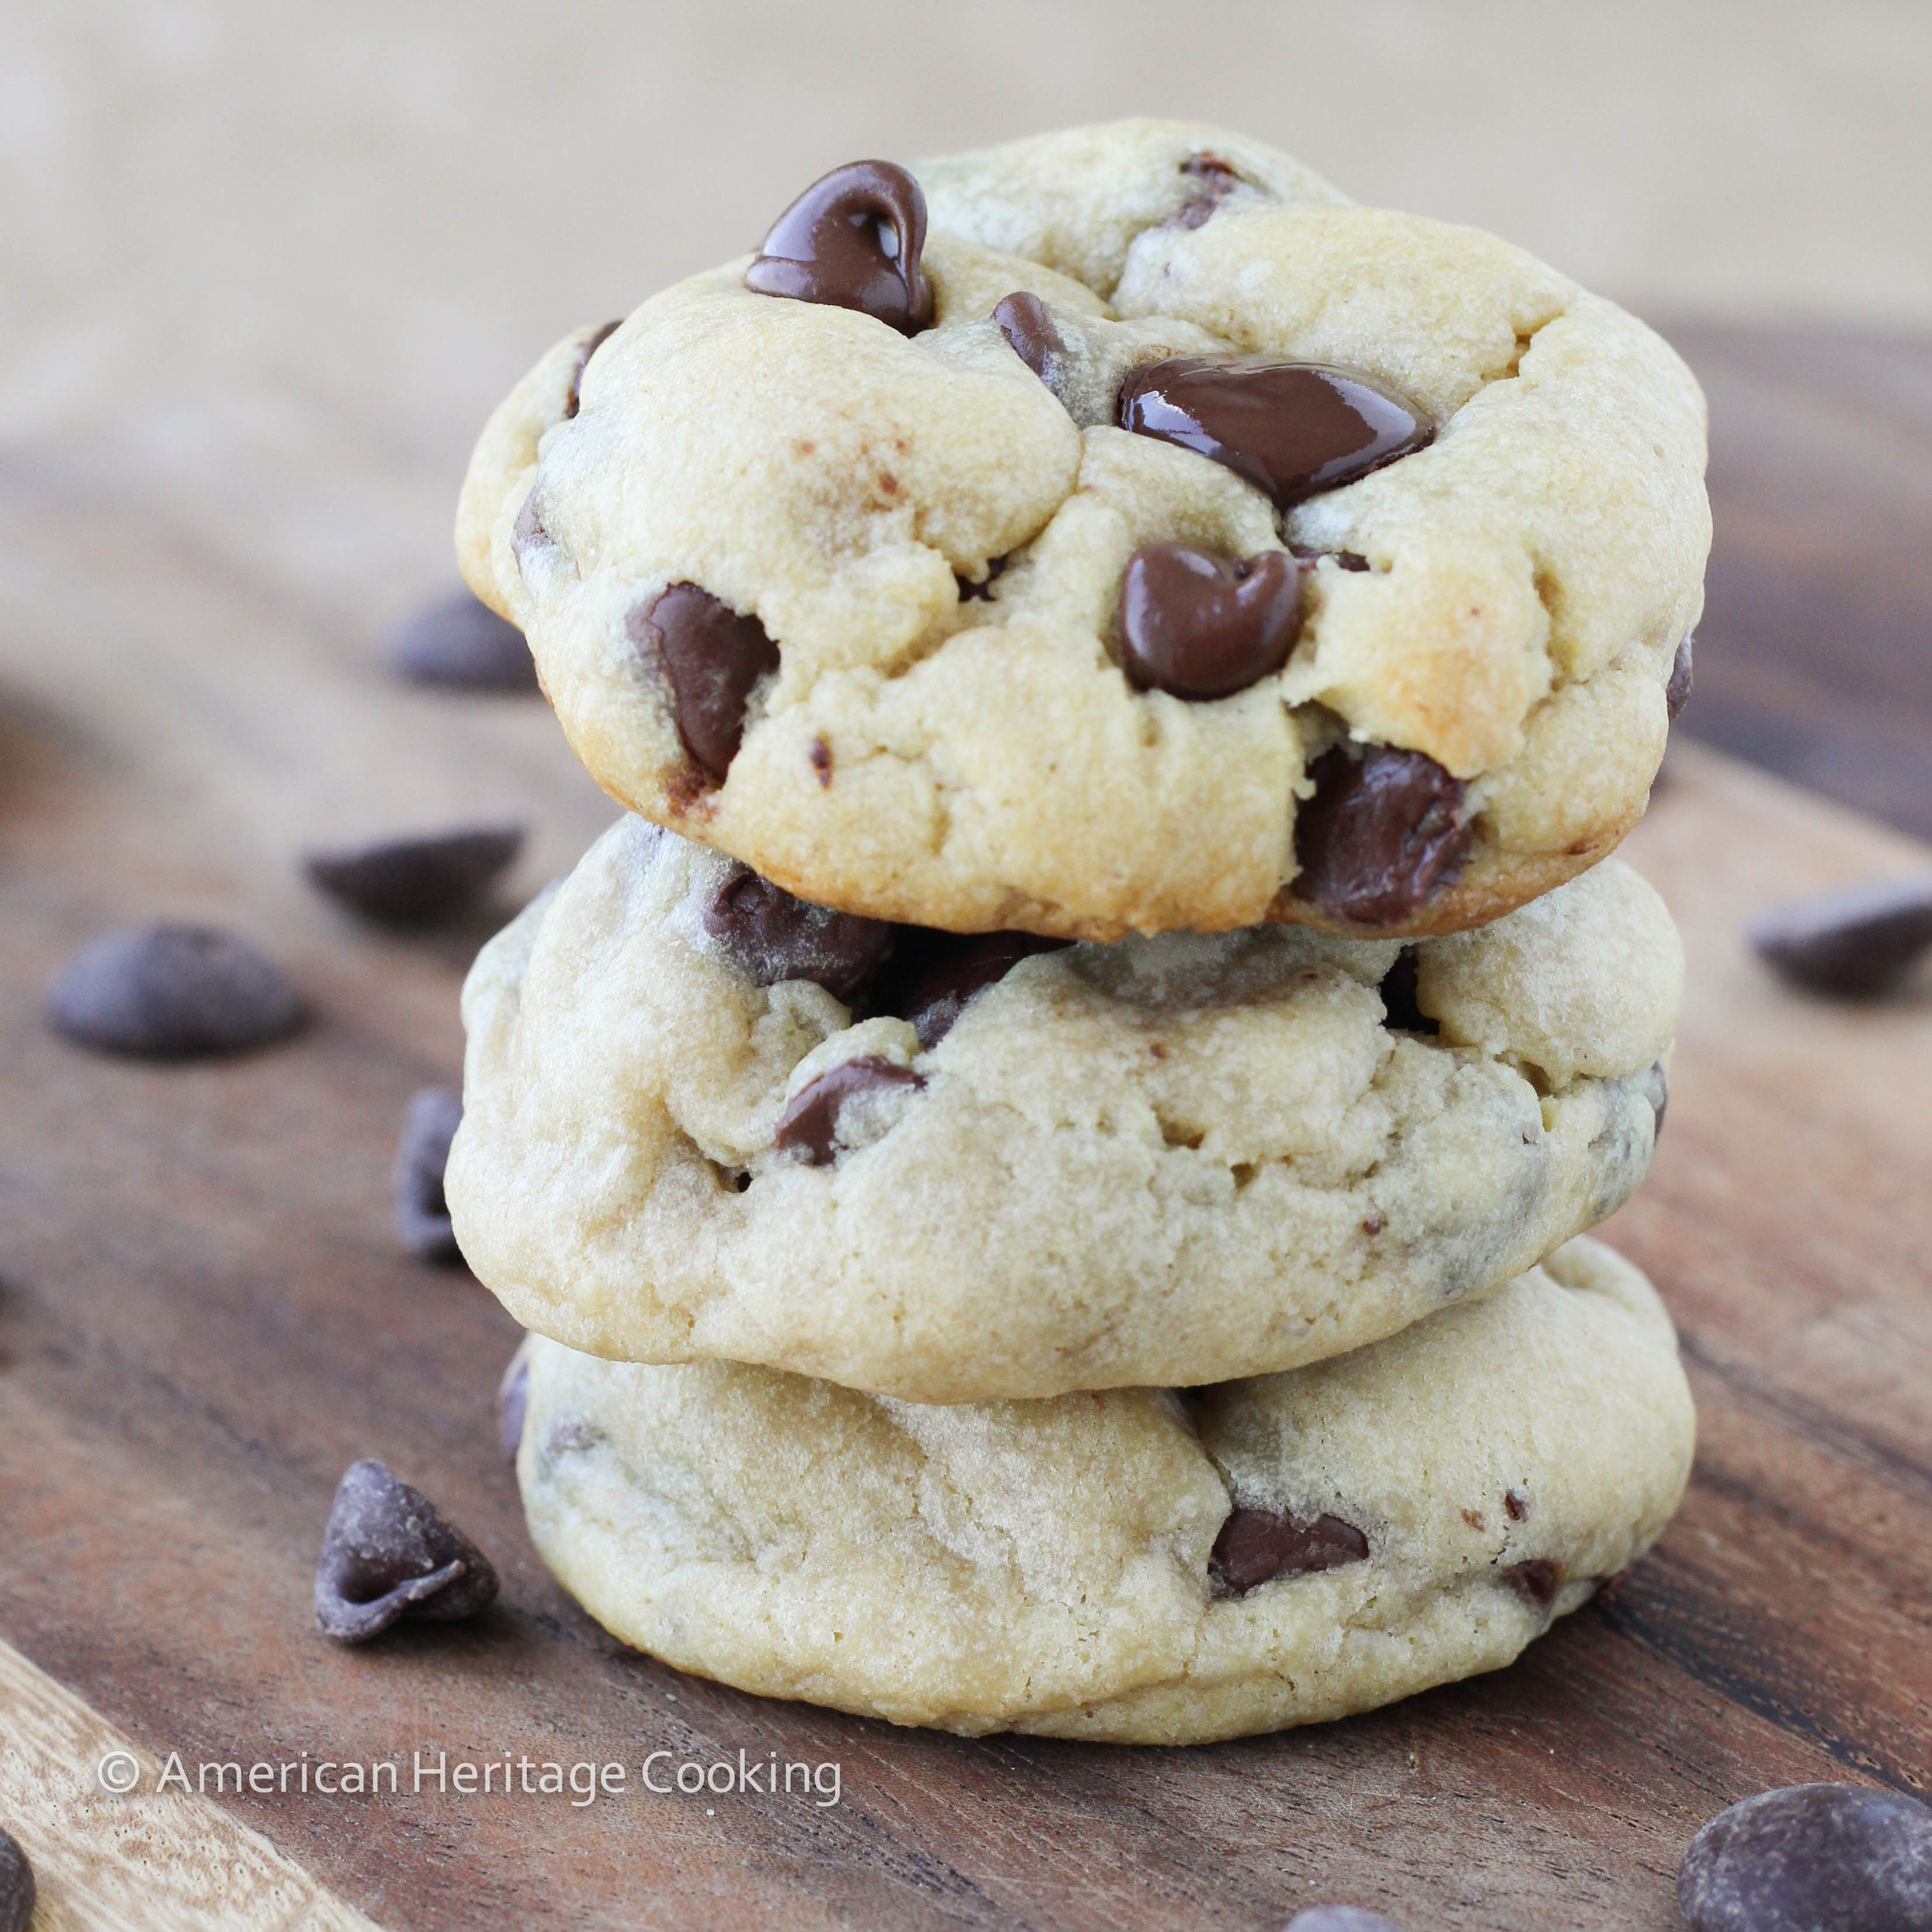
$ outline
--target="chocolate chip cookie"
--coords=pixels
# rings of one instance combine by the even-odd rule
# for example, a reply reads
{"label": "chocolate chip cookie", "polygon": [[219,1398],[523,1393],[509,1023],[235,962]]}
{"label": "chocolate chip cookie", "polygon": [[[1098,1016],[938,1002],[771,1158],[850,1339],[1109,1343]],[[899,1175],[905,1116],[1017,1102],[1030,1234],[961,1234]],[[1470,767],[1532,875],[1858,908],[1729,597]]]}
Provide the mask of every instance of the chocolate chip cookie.
{"label": "chocolate chip cookie", "polygon": [[463,1255],[521,1323],[578,1348],[626,1360],[758,1362],[925,1402],[1036,1396],[1111,1386],[1209,1382],[1285,1368],[1352,1348],[1508,1280],[1622,1203],[1650,1162],[1680,994],[1682,956],[1670,919],[1648,885],[1613,860],[1486,928],[1405,945],[1281,926],[1070,945],[1011,932],[968,938],[837,914],[795,898],[732,860],[630,817],[480,955],[467,982],[465,1106],[444,1181]]}
{"label": "chocolate chip cookie", "polygon": [[1702,398],[1682,362],[1641,323],[1516,249],[1478,231],[1354,204],[1285,156],[1212,128],[1130,121],[914,166],[860,162],[807,188],[751,255],[677,284],[612,326],[574,332],[546,355],[491,418],[471,463],[458,520],[461,564],[476,593],[525,630],[566,732],[597,778],[625,802],[818,904],[890,922],[1089,938],[1290,920],[1361,934],[1439,934],[1496,918],[1600,860],[1641,813],[1687,674],[1708,538]]}
{"label": "chocolate chip cookie", "polygon": [[1367,1349],[1284,1375],[1196,1390],[1127,1389],[1042,1401],[924,1407],[733,1363],[657,1368],[604,1361],[543,1340],[528,1345],[528,1400],[517,1466],[533,1541],[566,1587],[615,1635],[676,1665],[752,1690],[971,1735],[1008,1729],[1109,1742],[1184,1744],[1331,1718],[1502,1665],[1651,1546],[1680,1500],[1696,1426],[1669,1318],[1642,1275],[1602,1246],[1580,1239],[1480,1303],[1445,1310]]}

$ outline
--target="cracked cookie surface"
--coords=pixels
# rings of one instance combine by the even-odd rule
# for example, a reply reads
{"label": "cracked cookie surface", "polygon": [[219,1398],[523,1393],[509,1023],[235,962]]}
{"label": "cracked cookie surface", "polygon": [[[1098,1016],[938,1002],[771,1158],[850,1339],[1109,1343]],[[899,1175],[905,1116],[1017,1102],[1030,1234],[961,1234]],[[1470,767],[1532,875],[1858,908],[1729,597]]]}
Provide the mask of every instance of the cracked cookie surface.
{"label": "cracked cookie surface", "polygon": [[1010,934],[974,940],[836,916],[788,898],[721,854],[628,817],[480,955],[465,988],[465,1108],[444,1181],[455,1231],[469,1264],[524,1325],[589,1352],[632,1360],[757,1362],[928,1402],[1140,1384],[1192,1384],[1278,1370],[1353,1348],[1508,1279],[1620,1205],[1648,1166],[1682,988],[1682,949],[1656,894],[1614,860],[1481,931],[1412,943],[1347,939],[1287,925],[1058,947]]}
{"label": "cracked cookie surface", "polygon": [[[579,755],[619,800],[818,902],[891,920],[1090,938],[1281,920],[1402,934],[1453,931],[1499,915],[1601,858],[1641,813],[1664,746],[1672,668],[1700,610],[1708,536],[1702,398],[1678,358],[1642,325],[1514,248],[1477,231],[1352,204],[1287,158],[1217,130],[1144,121],[1077,130],[918,166],[928,202],[922,326],[748,288],[743,260],[665,290],[605,336],[580,330],[547,355],[494,416],[473,457],[458,520],[459,556],[473,589],[527,632],[547,690]],[[1223,461],[1119,424],[1122,380],[1161,359],[1206,356],[1335,364],[1407,398],[1432,428],[1426,446],[1286,508]],[[1203,699],[1136,682],[1123,668],[1119,586],[1138,551],[1178,543],[1238,563],[1291,550],[1303,581],[1293,646],[1245,688]],[[1322,776],[1389,749],[1428,761],[1453,800],[1452,853],[1405,894],[1317,892],[1333,873],[1298,851],[1297,813]],[[657,598],[690,585],[724,614],[704,635],[705,703],[724,706],[727,729],[713,731],[652,619]]]}
{"label": "cracked cookie surface", "polygon": [[1450,1310],[1350,1356],[1282,1375],[1176,1394],[1148,1389],[932,1408],[733,1363],[661,1368],[606,1362],[533,1339],[518,1470],[533,1542],[565,1586],[613,1634],[674,1665],[752,1690],[971,1735],[1006,1729],[1118,1742],[1186,1743],[1330,1719],[1500,1666],[1649,1548],[1678,1504],[1690,1463],[1696,1421],[1668,1316],[1641,1274],[1598,1243],[1576,1240],[1480,1304]]}

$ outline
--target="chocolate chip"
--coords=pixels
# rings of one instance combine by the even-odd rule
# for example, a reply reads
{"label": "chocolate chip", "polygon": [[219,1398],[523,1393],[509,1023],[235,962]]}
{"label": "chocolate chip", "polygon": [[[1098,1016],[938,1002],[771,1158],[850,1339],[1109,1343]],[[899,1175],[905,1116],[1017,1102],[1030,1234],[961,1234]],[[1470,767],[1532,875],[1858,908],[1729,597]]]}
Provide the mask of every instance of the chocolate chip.
{"label": "chocolate chip", "polygon": [[929,326],[934,301],[920,262],[928,222],[926,200],[919,184],[904,169],[887,162],[864,160],[832,171],[806,190],[775,223],[745,277],[745,285],[755,292],[856,310],[910,336]]}
{"label": "chocolate chip", "polygon": [[388,663],[397,674],[415,682],[448,688],[516,694],[536,693],[540,688],[533,659],[522,632],[465,590],[424,606],[398,628],[388,644]]}
{"label": "chocolate chip", "polygon": [[1660,1060],[1653,1064],[1646,1076],[1649,1097],[1654,1112],[1653,1148],[1660,1136],[1667,1110],[1669,1096],[1667,1074],[1663,1062]]}
{"label": "chocolate chip", "polygon": [[1286,1932],[1400,1932],[1393,1923],[1378,1913],[1361,1907],[1330,1905],[1314,1906],[1298,1912],[1286,1928]]}
{"label": "chocolate chip", "polygon": [[405,927],[424,926],[447,922],[472,909],[520,850],[525,832],[520,825],[506,824],[466,829],[429,836],[386,840],[359,847],[311,851],[303,858],[304,872],[316,886],[378,924]]}
{"label": "chocolate chip", "polygon": [[1900,1792],[1846,1784],[1814,1784],[1769,1791],[1732,1806],[1707,1824],[1690,1844],[1680,1868],[1677,1903],[1694,1932],[1932,1932],[1932,1808]]}
{"label": "chocolate chip", "polygon": [[86,945],[63,968],[50,989],[49,1016],[60,1031],[79,1043],[111,1052],[156,1058],[185,1058],[241,1050],[282,1037],[296,1029],[304,1015],[301,999],[280,970],[244,940],[215,928],[190,925],[158,923],[112,931]]}
{"label": "chocolate chip", "polygon": [[1785,904],[1758,917],[1748,928],[1748,939],[1760,958],[1786,980],[1808,991],[1847,998],[1876,998],[1897,988],[1932,944],[1932,872],[1872,883]]}
{"label": "chocolate chip", "polygon": [[1181,226],[1192,230],[1202,226],[1240,184],[1240,177],[1228,164],[1208,153],[1194,154],[1181,164],[1180,172],[1198,183],[1199,190],[1182,206],[1174,219]]}
{"label": "chocolate chip", "polygon": [[538,490],[533,485],[524,500],[512,526],[512,547],[520,572],[525,569],[531,552],[550,546],[554,542],[544,521]]}
{"label": "chocolate chip", "polygon": [[445,1522],[430,1501],[374,1459],[363,1459],[351,1465],[339,1484],[326,1529],[314,1592],[316,1621],[322,1633],[344,1642],[367,1642],[404,1616],[450,1621],[472,1616],[487,1606],[498,1594],[498,1578],[488,1558],[461,1533]]}
{"label": "chocolate chip", "polygon": [[821,789],[829,788],[832,782],[834,769],[834,759],[831,748],[825,739],[821,736],[814,739],[809,748],[808,758]]}
{"label": "chocolate chip", "polygon": [[621,326],[620,321],[613,321],[602,326],[586,338],[578,352],[568,385],[563,418],[566,420],[574,418],[579,412],[581,384],[584,372],[591,358],[606,340]]}
{"label": "chocolate chip", "polygon": [[1418,962],[1414,948],[1404,948],[1382,980],[1379,988],[1385,1010],[1384,1027],[1390,1030],[1432,1036],[1440,1035],[1439,1022],[1423,1013],[1419,1006]]}
{"label": "chocolate chip", "polygon": [[812,982],[848,1003],[891,952],[896,928],[886,922],[831,910],[790,895],[742,865],[734,865],[702,911],[706,932],[720,941],[761,987],[798,979]]}
{"label": "chocolate chip", "polygon": [[864,1057],[839,1064],[808,1084],[788,1103],[778,1122],[773,1145],[780,1151],[802,1150],[812,1166],[827,1165],[836,1158],[841,1114],[847,1103],[863,1095],[896,1088],[920,1088],[926,1084],[919,1075],[878,1057]]}
{"label": "chocolate chip", "polygon": [[962,578],[957,578],[960,601],[991,601],[994,584],[1008,566],[1009,559],[1002,556],[992,559],[988,564],[986,575],[976,582]]}
{"label": "chocolate chip", "polygon": [[1366,1560],[1370,1552],[1367,1538],[1360,1528],[1325,1512],[1310,1522],[1263,1508],[1238,1506],[1232,1509],[1219,1532],[1210,1558],[1210,1575],[1223,1594],[1239,1596],[1279,1576],[1325,1570]]}
{"label": "chocolate chip", "polygon": [[1121,580],[1120,616],[1124,670],[1137,688],[1156,688],[1188,700],[1214,700],[1244,689],[1281,668],[1293,646],[1300,614],[1300,574],[1286,551],[1264,551],[1244,560],[1226,560],[1184,543],[1162,542],[1142,547],[1130,558]]}
{"label": "chocolate chip", "polygon": [[34,1913],[37,1898],[37,1884],[32,1866],[23,1849],[10,1834],[0,1828],[0,1932],[26,1932]]}
{"label": "chocolate chip", "polygon": [[1341,746],[1322,755],[1310,770],[1316,794],[1299,806],[1294,826],[1298,896],[1352,923],[1367,926],[1391,925],[1406,919],[1460,876],[1474,842],[1474,822],[1463,783],[1423,753],[1372,745],[1357,759]]}
{"label": "chocolate chip", "polygon": [[1338,568],[1345,572],[1358,574],[1370,572],[1370,566],[1366,558],[1358,553],[1344,550],[1334,554]]}
{"label": "chocolate chip", "polygon": [[447,1088],[430,1088],[416,1091],[408,1103],[393,1172],[394,1219],[398,1234],[407,1252],[424,1261],[458,1264],[463,1259],[454,1237],[445,1196],[444,1178],[451,1144],[463,1116],[461,1094]]}
{"label": "chocolate chip", "polygon": [[1529,1501],[1522,1493],[1514,1488],[1505,1491],[1504,1502],[1505,1512],[1511,1520],[1520,1522],[1527,1520],[1530,1511]]}
{"label": "chocolate chip", "polygon": [[1688,634],[1677,648],[1666,689],[1667,719],[1673,723],[1693,694],[1694,683],[1693,647],[1694,636]]}
{"label": "chocolate chip", "polygon": [[629,613],[626,627],[632,644],[663,672],[672,686],[676,724],[685,749],[712,780],[722,783],[742,740],[746,709],[751,691],[761,677],[778,669],[779,652],[755,616],[742,615],[694,584],[673,584]]}
{"label": "chocolate chip", "polygon": [[528,1406],[529,1369],[527,1358],[521,1348],[512,1358],[500,1383],[496,1400],[496,1413],[499,1447],[506,1461],[514,1462],[518,1454]]}
{"label": "chocolate chip", "polygon": [[1130,374],[1119,392],[1118,420],[1125,429],[1192,449],[1229,468],[1270,495],[1279,509],[1286,510],[1313,495],[1340,487],[1426,446],[1434,436],[1434,426],[1414,404],[1371,376],[1325,365],[1290,362],[1260,357],[1192,356],[1143,365]]}
{"label": "chocolate chip", "polygon": [[1501,1573],[1528,1603],[1538,1610],[1546,1610],[1554,1602],[1562,1580],[1562,1565],[1549,1559],[1538,1558],[1503,1566]]}
{"label": "chocolate chip", "polygon": [[1065,354],[1065,345],[1046,304],[1039,297],[1028,292],[1016,292],[1006,297],[993,310],[992,319],[1015,352],[1034,375],[1045,380],[1052,362]]}
{"label": "chocolate chip", "polygon": [[914,1026],[922,1047],[929,1049],[943,1039],[974,997],[1001,980],[1024,958],[1063,949],[1071,942],[1016,932],[965,935],[910,927],[900,928],[889,972],[874,990],[871,1010],[904,1018]]}

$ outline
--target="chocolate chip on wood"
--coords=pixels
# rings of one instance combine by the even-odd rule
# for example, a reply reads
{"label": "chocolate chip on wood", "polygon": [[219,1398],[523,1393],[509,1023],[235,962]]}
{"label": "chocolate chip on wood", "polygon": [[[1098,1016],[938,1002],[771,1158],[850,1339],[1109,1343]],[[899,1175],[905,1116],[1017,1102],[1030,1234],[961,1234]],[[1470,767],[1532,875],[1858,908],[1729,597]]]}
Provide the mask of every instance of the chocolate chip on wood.
{"label": "chocolate chip on wood", "polygon": [[37,1885],[32,1865],[23,1849],[10,1833],[0,1828],[0,1932],[26,1932],[34,1914],[37,1897]]}
{"label": "chocolate chip on wood", "polygon": [[182,1059],[243,1050],[284,1036],[298,1027],[304,1015],[301,998],[280,969],[244,940],[216,928],[165,922],[111,931],[82,948],[62,970],[50,992],[48,1011],[54,1025],[71,1040],[102,1050],[147,1058]]}
{"label": "chocolate chip on wood", "polygon": [[1424,754],[1384,746],[1369,746],[1358,759],[1337,746],[1309,768],[1316,794],[1300,805],[1295,819],[1296,896],[1353,924],[1366,926],[1399,926],[1459,878],[1474,841],[1474,823],[1464,784]]}
{"label": "chocolate chip on wood", "polygon": [[458,1091],[443,1087],[419,1090],[409,1101],[397,1154],[393,1180],[394,1215],[398,1233],[406,1250],[419,1259],[440,1263],[460,1263],[461,1258],[444,1195],[444,1174],[452,1143],[462,1118],[462,1099]]}
{"label": "chocolate chip on wood", "polygon": [[352,1464],[339,1484],[326,1529],[314,1592],[316,1621],[322,1633],[346,1643],[367,1642],[406,1616],[436,1621],[464,1618],[483,1610],[497,1595],[498,1579],[488,1559],[467,1538],[445,1521],[428,1499],[373,1458]]}
{"label": "chocolate chip on wood", "polygon": [[886,161],[862,160],[835,170],[808,188],[776,222],[743,279],[754,292],[857,310],[909,336],[928,326],[934,302],[921,266],[928,216],[923,191],[906,170]]}
{"label": "chocolate chip on wood", "polygon": [[1678,1907],[1694,1932],[1928,1932],[1932,1927],[1932,1808],[1899,1792],[1847,1784],[1814,1784],[1769,1791],[1736,1804],[1708,1823],[1693,1840],[1682,1862],[1678,1890]]}
{"label": "chocolate chip on wood", "polygon": [[388,662],[396,674],[414,682],[453,689],[518,694],[533,694],[540,688],[535,664],[522,633],[466,590],[426,604],[398,627],[389,643]]}
{"label": "chocolate chip on wood", "polygon": [[1748,928],[1748,938],[1756,953],[1784,979],[1808,991],[1850,998],[1880,997],[1899,986],[1932,946],[1932,872],[1876,882],[1784,904],[1760,916]]}
{"label": "chocolate chip on wood", "polygon": [[436,835],[383,840],[361,846],[310,851],[303,860],[304,873],[320,890],[376,922],[399,927],[425,926],[448,922],[473,909],[521,849],[526,832],[520,824],[500,824],[462,829]]}

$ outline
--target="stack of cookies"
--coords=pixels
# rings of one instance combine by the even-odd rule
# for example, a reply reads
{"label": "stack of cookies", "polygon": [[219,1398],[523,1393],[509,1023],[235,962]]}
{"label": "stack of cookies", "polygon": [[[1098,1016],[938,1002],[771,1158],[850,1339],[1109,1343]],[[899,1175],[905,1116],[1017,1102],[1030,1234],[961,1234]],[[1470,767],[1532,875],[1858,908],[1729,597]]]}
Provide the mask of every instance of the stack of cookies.
{"label": "stack of cookies", "polygon": [[1662,904],[1610,851],[1643,808],[1688,668],[1708,538],[1702,399],[1670,349],[1629,316],[1487,235],[1356,205],[1277,152],[1215,130],[1135,121],[919,166],[861,162],[817,182],[743,258],[557,345],[496,412],[472,462],[458,535],[472,586],[522,628],[574,748],[631,814],[482,953],[466,987],[466,1112],[446,1177],[457,1234],[475,1270],[532,1334],[513,1371],[518,1474],[538,1550],[600,1622],[667,1661],[749,1689],[948,1729],[1179,1743],[1336,1716],[1502,1664],[1650,1546],[1682,1496],[1694,1426],[1670,1322],[1640,1274],[1583,1234],[1641,1180],[1656,1144],[1683,961]]}

